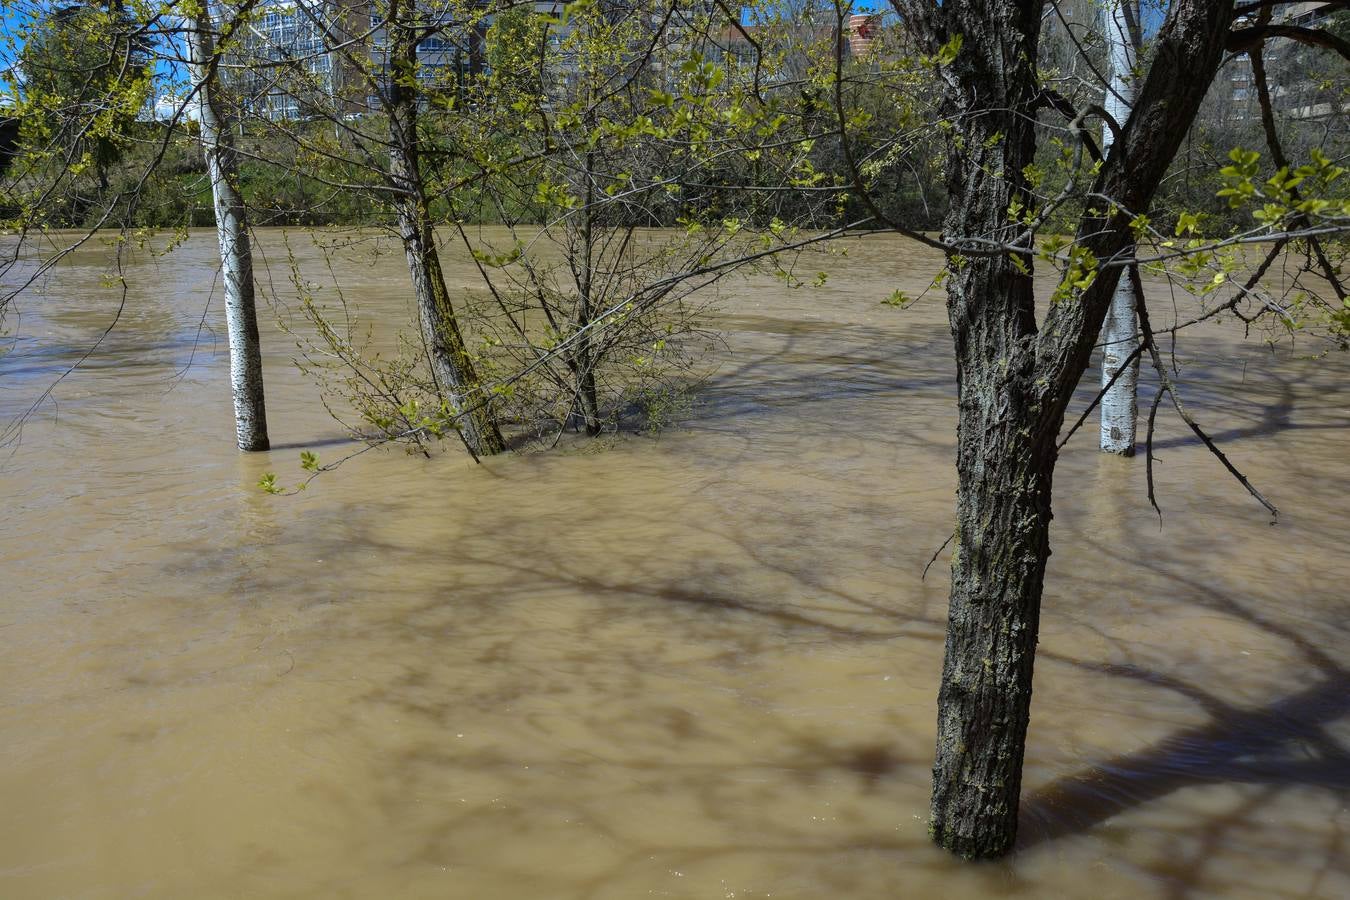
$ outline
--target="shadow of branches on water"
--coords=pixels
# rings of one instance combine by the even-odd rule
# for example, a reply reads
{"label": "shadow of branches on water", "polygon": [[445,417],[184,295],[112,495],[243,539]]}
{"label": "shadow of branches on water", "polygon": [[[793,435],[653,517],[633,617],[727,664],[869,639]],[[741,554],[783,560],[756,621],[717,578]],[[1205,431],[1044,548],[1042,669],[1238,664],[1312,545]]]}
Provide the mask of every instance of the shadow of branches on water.
{"label": "shadow of branches on water", "polygon": [[[940,868],[951,863],[927,845],[922,826],[931,757],[930,726],[940,664],[946,579],[917,576],[950,521],[950,468],[935,478],[930,462],[948,458],[954,391],[943,337],[934,328],[898,364],[892,335],[833,329],[788,333],[765,328],[753,357],[712,379],[691,442],[664,458],[537,458],[493,464],[449,484],[424,483],[417,501],[472,527],[438,528],[425,508],[415,512],[425,531],[391,525],[415,502],[393,502],[336,513],[290,537],[320,559],[363,561],[359,579],[321,571],[305,592],[329,597],[306,621],[308,648],[298,654],[297,675],[304,678],[308,657],[336,647],[361,680],[361,690],[325,723],[334,742],[361,735],[377,765],[375,792],[390,828],[418,815],[400,863],[414,867],[453,857],[468,838],[529,843],[558,839],[557,821],[578,822],[603,849],[595,872],[577,878],[566,897],[614,896],[656,860],[688,865],[743,854],[818,860],[837,896],[851,895],[846,853],[876,852],[879,866]],[[1100,636],[1105,648],[1085,649],[1052,634],[1040,653],[1066,690],[1084,688],[1095,713],[1110,713],[1111,685],[1142,686],[1147,700],[1124,713],[1150,720],[1148,703],[1185,713],[1187,724],[1143,749],[1092,762],[1029,791],[1024,801],[1021,857],[986,869],[1007,879],[1039,850],[1189,787],[1222,784],[1249,787],[1227,811],[1187,807],[1182,825],[1151,820],[1125,828],[1190,840],[1169,862],[1143,864],[1172,890],[1241,877],[1205,867],[1212,856],[1233,860],[1230,831],[1259,817],[1291,786],[1342,796],[1350,787],[1347,756],[1330,727],[1350,713],[1350,681],[1327,642],[1338,635],[1328,613],[1308,622],[1227,578],[1212,583],[1193,571],[1196,556],[1232,554],[1222,534],[1201,528],[1168,546],[1141,527],[1098,513],[1091,524],[1054,537],[1066,570],[1049,583],[1046,620]],[[1316,681],[1279,697],[1248,700],[1264,683],[1225,696],[1225,670],[1206,659],[1172,658],[1186,638],[1121,636],[1120,627],[1170,609],[1197,611],[1248,627],[1316,673]],[[866,673],[897,671],[910,695],[875,694],[832,730],[814,722],[855,701],[843,686],[814,708],[792,692],[811,689],[781,671],[849,653],[864,656]],[[1242,438],[1292,426],[1307,385],[1277,379]],[[856,818],[826,830],[782,813],[826,796],[847,805]],[[666,832],[626,818],[637,807],[686,823],[687,833]],[[454,792],[484,782],[507,800],[456,802]],[[1126,608],[1102,580],[1132,584],[1146,599]],[[900,460],[927,469],[903,483],[877,474]],[[286,575],[261,572],[249,582],[258,590],[288,592]],[[375,732],[369,721],[411,723],[412,739]],[[208,574],[227,579],[238,558],[224,552]],[[893,814],[885,824],[864,816],[876,796]],[[1071,718],[1043,718],[1057,737],[1074,729]],[[476,746],[456,743],[468,721],[482,733]]]}
{"label": "shadow of branches on water", "polygon": [[[1205,552],[1207,543],[1222,540],[1218,535],[1194,535],[1182,546],[1146,552],[1138,536],[1123,529],[1108,542],[1085,535],[1075,536],[1091,557],[1122,559],[1137,573],[1132,581],[1152,585],[1160,598],[1142,614],[1159,616],[1165,604],[1203,611],[1243,625],[1289,651],[1302,668],[1315,674],[1305,687],[1252,705],[1236,703],[1218,695],[1229,686],[1219,675],[1211,685],[1169,674],[1157,665],[1086,660],[1042,650],[1041,658],[1067,663],[1083,671],[1145,685],[1185,698],[1205,713],[1205,722],[1177,730],[1145,747],[1105,759],[1036,788],[1023,798],[1018,849],[1020,854],[1067,837],[1088,833],[1118,816],[1189,788],[1223,785],[1244,788],[1240,802],[1226,812],[1207,811],[1185,828],[1194,843],[1188,851],[1178,848],[1163,873],[1169,897],[1184,898],[1203,878],[1223,877],[1208,865],[1229,833],[1256,820],[1290,788],[1321,790],[1344,800],[1350,797],[1350,752],[1330,729],[1350,716],[1350,672],[1311,635],[1333,642],[1344,636],[1339,623],[1300,620],[1287,599],[1261,604],[1258,589],[1252,602],[1240,601],[1200,576],[1183,554]],[[1347,875],[1340,833],[1332,827],[1332,839],[1323,855],[1323,869],[1338,868]]]}
{"label": "shadow of branches on water", "polygon": [[[1350,713],[1350,678],[1344,673],[1257,709],[1234,709],[1190,685],[1181,688],[1189,696],[1202,698],[1213,719],[1202,726],[1182,730],[1147,748],[1107,760],[1039,788],[1025,799],[1023,815],[1034,827],[1027,829],[1018,849],[1025,850],[1044,842],[1091,828],[1127,810],[1186,787],[1227,782],[1321,787],[1340,792],[1350,791],[1350,752],[1325,731],[1325,726]],[[1096,666],[1104,674],[1157,682],[1151,674],[1122,666]]]}

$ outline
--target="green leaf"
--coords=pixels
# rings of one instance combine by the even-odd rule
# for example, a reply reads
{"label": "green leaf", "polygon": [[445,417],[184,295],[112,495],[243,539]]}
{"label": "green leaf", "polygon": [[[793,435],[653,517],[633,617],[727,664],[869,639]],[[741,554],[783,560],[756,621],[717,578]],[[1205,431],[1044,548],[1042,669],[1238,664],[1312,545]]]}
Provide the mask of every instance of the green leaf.
{"label": "green leaf", "polygon": [[947,66],[954,62],[960,52],[963,42],[963,36],[959,33],[951,36],[947,42],[942,45],[936,56],[936,60],[939,65]]}
{"label": "green leaf", "polygon": [[1199,219],[1197,215],[1192,213],[1183,212],[1178,218],[1175,230],[1175,235],[1179,237],[1188,234],[1194,234],[1198,232],[1199,226]]}

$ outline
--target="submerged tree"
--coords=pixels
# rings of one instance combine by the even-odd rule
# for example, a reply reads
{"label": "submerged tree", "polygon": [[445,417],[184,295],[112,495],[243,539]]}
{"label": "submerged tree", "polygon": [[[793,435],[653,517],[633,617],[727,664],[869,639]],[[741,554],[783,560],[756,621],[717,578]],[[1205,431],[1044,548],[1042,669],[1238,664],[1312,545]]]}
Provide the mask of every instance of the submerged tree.
{"label": "submerged tree", "polygon": [[506,449],[489,396],[481,394],[479,378],[462,334],[440,264],[421,156],[423,137],[419,130],[420,107],[426,100],[419,88],[418,43],[439,31],[445,23],[419,9],[417,4],[390,0],[387,19],[389,72],[376,94],[389,123],[389,172],[397,221],[413,283],[430,368],[440,397],[457,417],[458,428],[471,453],[490,456]]}
{"label": "submerged tree", "polygon": [[[1138,411],[1137,388],[1139,371],[1138,346],[1138,321],[1133,286],[1129,279],[1120,279],[1103,323],[1102,332],[1100,447],[1106,452],[1132,457],[1135,452]],[[1142,33],[1137,0],[1110,0],[1102,9],[1102,22],[1106,48],[1107,83],[1103,107],[1105,123],[1102,129],[1101,152],[1108,156],[1117,132],[1128,120],[1134,101],[1134,74]]]}
{"label": "submerged tree", "polygon": [[[1066,408],[1097,344],[1118,283],[1137,262],[1139,241],[1151,242],[1155,259],[1180,258],[1189,275],[1217,288],[1239,264],[1222,249],[1253,242],[1284,244],[1346,227],[1350,211],[1338,191],[1343,170],[1317,151],[1302,168],[1282,168],[1262,186],[1255,152],[1238,151],[1224,174],[1234,206],[1259,202],[1254,225],[1223,237],[1203,234],[1195,215],[1180,214],[1173,238],[1150,225],[1151,204],[1228,50],[1251,51],[1278,34],[1345,51],[1344,47],[1309,29],[1253,21],[1265,3],[1239,10],[1233,0],[1174,0],[1140,67],[1133,109],[1126,122],[1114,122],[1093,106],[1075,107],[1043,84],[1037,69],[1038,43],[1046,18],[1041,0],[892,0],[905,28],[939,66],[949,208],[940,243],[948,251],[945,279],[958,374],[957,520],[945,657],[940,693],[930,830],[936,843],[965,857],[1001,856],[1013,847],[1050,525],[1052,482]],[[1061,190],[1047,197],[1037,151],[1043,110],[1069,125],[1063,148],[1068,173]],[[1180,404],[1156,346],[1138,282],[1134,293],[1143,343],[1179,413],[1215,449]],[[1056,268],[1059,284],[1049,309],[1038,315],[1032,286],[1037,259]],[[1066,207],[1076,210],[1071,240],[1039,232]],[[1105,120],[1114,138],[1104,155],[1083,123],[1096,116]],[[1253,292],[1254,281],[1224,306],[1231,310]],[[1318,192],[1315,204],[1297,197],[1295,189]],[[1345,310],[1327,307],[1333,329]]]}
{"label": "submerged tree", "polygon": [[[213,23],[203,11],[183,19],[188,56],[199,115],[200,142],[211,184],[224,290],[230,360],[230,374],[238,447],[249,452],[269,449],[260,340],[256,311],[253,261],[245,203],[240,188],[238,162],[231,131],[219,95],[221,54],[217,49]],[[222,44],[227,43],[257,0],[243,4],[234,18],[223,22]]]}
{"label": "submerged tree", "polygon": [[[349,325],[307,302],[320,342],[306,358],[314,368],[328,367],[377,440],[422,441],[464,429],[470,414],[486,414],[522,435],[554,437],[570,424],[597,435],[629,412],[662,407],[677,376],[687,375],[693,354],[690,294],[756,259],[766,259],[801,235],[780,222],[750,243],[744,208],[719,206],[716,165],[757,143],[749,136],[774,114],[765,108],[728,118],[722,68],[706,59],[710,17],[703,3],[655,1],[579,5],[555,15],[510,2],[488,7],[438,7],[406,22],[409,38],[372,39],[372,48],[392,51],[389,64],[370,71],[369,85],[383,94],[357,118],[323,112],[338,138],[291,123],[275,123],[320,161],[319,177],[351,184],[363,180],[391,206],[403,248],[415,245],[439,254],[434,226],[460,239],[482,280],[455,305],[453,320],[473,323],[454,343],[474,381],[459,403],[444,404],[443,380],[408,355],[383,360],[353,343]],[[435,65],[445,44],[456,44],[463,66]],[[486,237],[472,226],[483,221],[506,226],[507,236]],[[387,120],[394,140],[376,142],[371,136]],[[438,41],[430,54],[413,47],[412,39]],[[681,230],[654,235],[645,229],[671,225]],[[436,333],[423,317],[422,335]]]}
{"label": "submerged tree", "polygon": [[[281,28],[253,27],[232,49],[227,65],[248,132],[289,149],[284,158],[254,160],[312,184],[328,195],[360,195],[378,220],[396,233],[406,258],[419,325],[420,352],[433,403],[414,409],[405,391],[392,391],[396,416],[373,423],[382,429],[411,434],[458,434],[473,456],[492,455],[505,450],[492,395],[485,392],[442,267],[433,209],[447,182],[465,175],[455,150],[463,126],[456,111],[463,91],[481,67],[481,23],[486,11],[480,4],[447,0],[426,3],[386,0],[361,8],[333,0],[317,0],[268,12],[284,21]],[[348,345],[330,350],[358,368],[366,366]],[[334,338],[339,333],[320,321],[320,334]],[[434,61],[424,51],[435,46]]]}
{"label": "submerged tree", "polygon": [[[692,294],[734,271],[744,249],[738,220],[705,219],[704,190],[694,184],[703,162],[692,136],[704,133],[715,69],[699,59],[709,19],[695,4],[644,2],[619,4],[600,0],[561,19],[533,14],[524,23],[515,14],[493,23],[486,38],[494,65],[469,116],[485,123],[482,133],[510,134],[513,157],[532,161],[487,179],[479,195],[508,230],[510,244],[494,255],[478,249],[463,224],[456,225],[476,259],[490,299],[483,319],[490,329],[488,357],[522,424],[551,431],[574,424],[593,436],[616,424],[628,407],[641,407],[654,425],[697,356],[689,339],[698,332]],[[679,230],[651,231],[661,225],[679,225]],[[512,116],[530,124],[511,129]]]}
{"label": "submerged tree", "polygon": [[[81,230],[62,240],[22,282],[0,300],[0,307],[100,229],[119,229],[116,262],[124,309],[128,286],[119,269],[148,189],[171,148],[187,149],[188,122],[194,120],[214,199],[223,275],[237,443],[242,450],[262,450],[268,447],[251,253],[232,137],[220,96],[218,37],[226,42],[259,0],[248,1],[235,17],[212,19],[203,4],[193,1],[129,6],[120,2],[69,6],[46,11],[43,4],[5,3],[6,13],[22,24],[18,34],[20,141],[4,187],[8,225],[21,234],[8,265],[18,260],[29,234],[54,226],[81,226]],[[181,87],[185,95],[163,121],[156,120],[155,89]],[[144,247],[149,237],[141,231],[134,240]],[[87,189],[90,172],[95,174],[96,190]],[[122,169],[115,183],[110,177],[115,166]],[[23,416],[5,432],[15,433]]]}

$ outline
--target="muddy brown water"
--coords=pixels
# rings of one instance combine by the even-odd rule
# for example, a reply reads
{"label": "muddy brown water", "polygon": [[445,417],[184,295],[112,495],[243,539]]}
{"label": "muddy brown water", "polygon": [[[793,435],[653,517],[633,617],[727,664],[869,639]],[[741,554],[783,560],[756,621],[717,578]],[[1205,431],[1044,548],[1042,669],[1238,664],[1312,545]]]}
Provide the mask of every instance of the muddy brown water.
{"label": "muddy brown water", "polygon": [[[1002,863],[966,865],[929,846],[924,827],[948,573],[919,574],[952,523],[954,387],[946,322],[936,299],[899,312],[877,303],[898,286],[915,293],[936,269],[932,254],[889,237],[855,242],[824,288],[789,291],[772,279],[726,282],[718,302],[728,348],[685,423],[660,435],[471,464],[459,454],[365,453],[294,498],[267,497],[254,485],[265,470],[293,484],[301,448],[331,459],[352,448],[289,361],[295,347],[274,323],[294,313],[285,303],[263,313],[272,453],[242,456],[233,448],[219,295],[210,306],[213,241],[204,231],[168,257],[130,262],[130,298],[118,327],[34,416],[0,466],[0,897],[726,898],[1350,896],[1350,679],[1350,563],[1345,531],[1350,469],[1350,362],[1243,340],[1229,325],[1194,330],[1178,353],[1193,410],[1284,514],[1275,526],[1174,418],[1164,414],[1158,440],[1162,525],[1145,503],[1143,463],[1099,456],[1091,427],[1073,439],[1060,464],[1018,853]],[[0,368],[0,409],[6,422],[95,340],[116,308],[104,247],[80,252],[22,300]],[[347,295],[369,320],[407,322],[405,274],[395,253],[372,259],[362,245],[337,264]],[[284,300],[281,237],[261,238]],[[299,241],[301,264],[322,280],[316,256]],[[472,272],[456,257],[449,275],[468,285]]]}

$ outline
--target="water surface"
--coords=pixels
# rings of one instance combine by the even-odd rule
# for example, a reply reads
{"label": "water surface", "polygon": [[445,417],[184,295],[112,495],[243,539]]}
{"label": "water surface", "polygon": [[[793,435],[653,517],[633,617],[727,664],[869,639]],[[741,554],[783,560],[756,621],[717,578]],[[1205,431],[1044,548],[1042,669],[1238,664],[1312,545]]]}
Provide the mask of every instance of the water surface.
{"label": "water surface", "polygon": [[[295,343],[275,322],[294,321],[280,233],[262,235],[277,303],[263,315],[272,453],[242,456],[234,449],[212,235],[200,231],[173,255],[129,261],[130,296],[118,326],[29,422],[0,469],[0,897],[236,897],[694,898],[1089,897],[1342,897],[1350,895],[1350,701],[1345,500],[1350,486],[1350,367],[1342,355],[1311,359],[1312,345],[1271,349],[1225,325],[1194,330],[1179,348],[1180,379],[1195,413],[1283,513],[1275,527],[1175,418],[1163,414],[1158,440],[1161,523],[1145,502],[1143,463],[1097,455],[1091,426],[1073,440],[1060,464],[1018,854],[997,864],[964,865],[930,846],[924,831],[948,573],[941,562],[919,577],[953,523],[954,382],[945,316],[937,298],[901,312],[878,303],[898,287],[916,294],[937,270],[933,254],[890,237],[854,242],[824,288],[789,290],[771,277],[723,284],[718,323],[729,345],[686,423],[669,431],[472,464],[460,454],[365,453],[295,497],[269,498],[254,486],[264,470],[294,484],[300,448],[330,460],[353,448],[290,363]],[[80,252],[21,302],[15,348],[0,360],[0,412],[7,422],[97,339],[118,306],[104,247]],[[336,262],[347,298],[382,334],[410,320],[400,255],[371,256],[361,244]],[[320,256],[293,235],[303,269],[322,284]],[[456,285],[472,284],[466,259],[446,265]]]}

